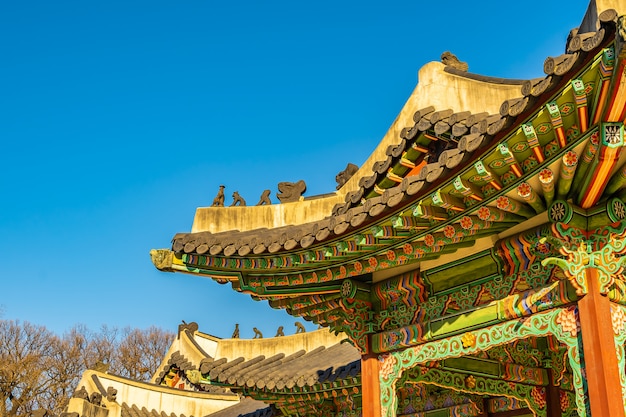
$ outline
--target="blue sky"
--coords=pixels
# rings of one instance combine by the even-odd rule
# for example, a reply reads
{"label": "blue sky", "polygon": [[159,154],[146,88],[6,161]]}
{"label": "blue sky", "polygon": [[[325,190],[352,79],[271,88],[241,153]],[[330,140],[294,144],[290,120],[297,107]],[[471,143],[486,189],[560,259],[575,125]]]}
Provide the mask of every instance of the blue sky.
{"label": "blue sky", "polygon": [[206,278],[157,272],[150,262],[149,249],[169,247],[174,233],[190,231],[196,206],[209,206],[220,184],[225,184],[227,197],[236,190],[252,205],[264,189],[271,188],[274,202],[277,182],[306,180],[308,196],[335,191],[335,175],[350,162],[361,165],[385,133],[416,84],[418,68],[449,50],[468,63],[471,73],[522,79],[541,77],[544,58],[562,53],[569,30],[581,22],[588,2],[577,0],[566,3],[528,1],[522,6],[512,2],[328,1],[309,2],[285,1],[42,1],[25,0],[0,4],[0,144],[0,191],[2,196],[0,212],[0,318],[35,322],[60,334],[79,322],[96,331],[102,324],[144,328],[153,325],[174,331],[181,320],[198,322],[202,331],[228,338],[237,322],[243,337],[253,337],[253,325],[270,337],[281,324],[290,334],[295,318]]}

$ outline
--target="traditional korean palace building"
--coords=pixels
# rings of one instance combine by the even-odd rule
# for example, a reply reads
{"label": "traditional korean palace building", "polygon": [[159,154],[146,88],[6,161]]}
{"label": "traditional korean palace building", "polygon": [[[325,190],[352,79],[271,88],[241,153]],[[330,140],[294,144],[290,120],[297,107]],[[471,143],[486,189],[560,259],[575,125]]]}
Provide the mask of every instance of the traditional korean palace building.
{"label": "traditional korean palace building", "polygon": [[[171,351],[150,387],[168,385],[180,388],[178,395],[231,398],[247,410],[231,415],[407,417],[474,416],[478,417],[565,416],[623,417],[626,404],[626,281],[623,274],[626,249],[626,154],[623,150],[626,112],[626,1],[592,0],[579,28],[568,35],[562,55],[545,59],[543,77],[529,80],[506,80],[469,73],[466,65],[448,53],[419,70],[419,82],[384,138],[362,167],[349,167],[339,175],[337,192],[313,197],[302,196],[305,183],[279,184],[279,204],[267,204],[267,192],[258,206],[224,206],[223,193],[217,196],[213,207],[197,208],[191,232],[174,235],[171,248],[150,251],[157,269],[207,277],[303,319],[340,334],[334,342],[326,329],[290,336],[296,346],[272,348],[278,337],[248,353],[218,354],[212,344],[229,344],[234,351],[260,341],[216,341],[190,328],[179,331],[177,354]],[[203,417],[216,412],[210,409],[165,412]],[[94,372],[92,379],[115,378]],[[320,337],[314,344],[303,338]],[[101,383],[103,393],[111,383]]]}
{"label": "traditional korean palace building", "polygon": [[[294,391],[290,407],[279,408],[278,415],[377,416],[624,416],[626,393],[625,357],[626,284],[623,274],[623,256],[626,251],[626,175],[623,126],[626,115],[626,1],[592,1],[579,29],[571,32],[564,46],[565,54],[544,60],[544,77],[519,82],[467,73],[467,66],[448,53],[420,69],[418,85],[371,157],[352,175],[351,169],[337,176],[341,186],[332,194],[315,198],[302,197],[303,183],[279,184],[281,204],[223,207],[218,197],[214,207],[197,209],[191,233],[175,234],[171,248],[151,251],[157,269],[209,277],[293,315],[347,335],[361,355],[358,385],[345,380]],[[258,385],[245,394],[276,402]],[[217,378],[210,372],[201,376],[213,383]]]}
{"label": "traditional korean palace building", "polygon": [[150,382],[141,382],[106,373],[106,369],[94,369],[84,373],[75,393],[62,417],[269,417],[285,415],[334,415],[334,409],[352,410],[356,405],[342,402],[348,398],[342,391],[355,395],[360,389],[361,356],[359,351],[341,335],[333,335],[326,329],[274,337],[243,340],[238,338],[222,339],[200,332],[196,323],[180,324],[177,336]]}

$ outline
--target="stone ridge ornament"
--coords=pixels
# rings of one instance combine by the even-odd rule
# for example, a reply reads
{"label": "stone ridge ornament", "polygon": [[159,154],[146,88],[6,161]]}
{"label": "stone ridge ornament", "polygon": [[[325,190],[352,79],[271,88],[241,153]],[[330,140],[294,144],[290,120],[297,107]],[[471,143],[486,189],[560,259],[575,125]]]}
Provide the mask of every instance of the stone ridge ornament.
{"label": "stone ridge ornament", "polygon": [[279,182],[278,187],[279,192],[277,196],[281,203],[294,202],[298,201],[302,195],[306,190],[306,183],[302,180],[298,180],[300,181],[294,183],[288,182]]}
{"label": "stone ridge ornament", "polygon": [[246,201],[239,195],[238,191],[235,191],[232,195],[233,201],[231,205],[232,206],[246,206]]}
{"label": "stone ridge ornament", "polygon": [[467,72],[469,68],[467,62],[461,62],[455,55],[448,51],[441,54],[441,62],[445,65],[451,67],[460,71]]}
{"label": "stone ridge ornament", "polygon": [[335,178],[337,183],[337,187],[336,188],[337,190],[341,188],[358,170],[359,169],[357,165],[350,163],[348,163],[345,169],[337,174]]}
{"label": "stone ridge ornament", "polygon": [[213,201],[211,206],[214,207],[224,207],[224,192],[225,186],[220,184],[218,192]]}
{"label": "stone ridge ornament", "polygon": [[267,189],[262,192],[259,202],[255,205],[259,206],[264,205],[270,205],[271,203],[271,201],[269,197],[271,192],[269,189]]}

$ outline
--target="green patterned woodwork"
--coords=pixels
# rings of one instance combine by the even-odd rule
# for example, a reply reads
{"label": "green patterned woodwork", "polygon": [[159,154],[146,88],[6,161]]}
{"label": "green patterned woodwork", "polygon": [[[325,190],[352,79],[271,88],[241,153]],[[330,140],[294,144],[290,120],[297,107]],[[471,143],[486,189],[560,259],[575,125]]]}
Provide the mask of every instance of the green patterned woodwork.
{"label": "green patterned woodwork", "polygon": [[553,171],[547,168],[540,171],[538,175],[539,181],[541,185],[542,189],[543,197],[547,205],[550,205],[554,199],[555,187],[555,177]]}
{"label": "green patterned woodwork", "polygon": [[544,122],[542,123],[538,123],[537,126],[536,130],[536,134],[543,137],[548,134],[552,132],[553,130],[552,124],[549,122]]}
{"label": "green patterned woodwork", "polygon": [[613,46],[609,46],[603,50],[600,56],[599,63],[597,67],[597,87],[593,95],[591,116],[590,119],[592,122],[600,119],[606,99],[602,94],[608,88],[615,64],[615,51]]}
{"label": "green patterned woodwork", "polygon": [[[584,210],[572,205],[565,201],[561,200],[555,200],[548,209],[548,217],[551,223],[562,223],[570,225],[568,226],[584,230],[588,229],[590,224],[587,211]],[[551,240],[552,243],[558,246],[557,241]],[[602,223],[607,225],[607,222]]]}
{"label": "green patterned woodwork", "polygon": [[470,403],[466,404],[462,404],[435,410],[430,410],[422,412],[413,413],[407,414],[403,414],[404,417],[473,417],[477,417],[483,414],[482,413],[475,403]]}
{"label": "green patterned woodwork", "polygon": [[518,185],[517,190],[517,195],[533,208],[536,213],[541,213],[539,212],[545,211],[545,205],[540,197],[528,182],[523,182]]}
{"label": "green patterned woodwork", "polygon": [[425,287],[417,270],[412,272],[403,274],[372,285],[372,304],[373,304],[375,328],[384,330],[390,328],[395,328],[404,326],[423,320],[423,310],[421,305],[425,303],[427,296]]}
{"label": "green patterned woodwork", "polygon": [[552,124],[555,129],[561,127],[563,125],[561,113],[559,107],[559,106],[554,100],[553,102],[549,102],[545,105],[547,110]]}
{"label": "green patterned woodwork", "polygon": [[432,384],[444,388],[452,389],[461,392],[478,395],[500,395],[521,400],[527,403],[528,408],[532,410],[536,416],[546,416],[546,392],[544,387],[538,387],[480,376],[462,374],[438,368],[430,368],[421,366],[417,366],[407,371],[406,383],[425,384]]}
{"label": "green patterned woodwork", "polygon": [[336,293],[332,295],[323,295],[315,297],[316,302],[299,308],[289,308],[288,312],[292,315],[297,316],[306,317],[319,315],[345,307],[342,297]]}
{"label": "green patterned woodwork", "polygon": [[428,221],[422,221],[415,217],[411,216],[397,216],[392,218],[392,227],[397,230],[409,230],[413,231],[418,230],[425,230],[431,227],[431,223]]}
{"label": "green patterned woodwork", "polygon": [[[499,183],[498,179],[486,168],[485,164],[481,161],[477,161],[474,165],[474,168],[476,172],[481,179],[483,181],[488,183],[497,190],[499,190],[503,187]],[[485,193],[485,190],[483,186],[483,193]],[[486,193],[487,195],[490,193]]]}
{"label": "green patterned woodwork", "polygon": [[498,322],[498,316],[499,308],[496,302],[469,312],[464,312],[431,321],[429,327],[429,333],[432,339],[437,339],[450,334],[454,334],[463,331],[481,327]]}
{"label": "green patterned woodwork", "polygon": [[574,91],[569,89],[566,99],[565,103],[560,103],[558,109],[561,116],[561,120],[564,127],[572,126],[577,122],[576,111],[576,103],[569,100],[575,100]]}
{"label": "green patterned woodwork", "polygon": [[528,230],[497,242],[495,246],[498,256],[503,262],[504,271],[505,275],[515,275],[532,267],[532,265],[551,254],[553,250],[552,246],[545,238],[551,237],[553,233],[549,225],[543,225],[536,228]]}
{"label": "green patterned woodwork", "polygon": [[342,301],[340,307],[336,309],[315,316],[315,323],[328,326],[331,331],[345,333],[354,343],[359,350],[364,354],[368,353],[368,343],[367,336],[372,330],[369,324],[369,320],[371,306],[369,304],[356,302],[357,303],[351,304]]}
{"label": "green patterned woodwork", "polygon": [[465,203],[460,199],[447,194],[441,192],[441,189],[439,189],[431,195],[433,205],[449,210],[459,211],[463,211],[465,208]]}
{"label": "green patterned woodwork", "polygon": [[544,158],[543,152],[540,146],[537,134],[532,124],[523,124],[521,127],[529,147],[531,148],[534,154],[539,162],[543,162]]}
{"label": "green patterned woodwork", "polygon": [[448,358],[441,362],[439,366],[443,369],[454,371],[459,371],[465,373],[477,374],[492,377],[502,377],[502,371],[500,365],[497,361],[493,361],[485,359],[466,356],[459,358]]}
{"label": "green patterned woodwork", "polygon": [[412,215],[418,218],[426,219],[432,221],[440,221],[447,220],[449,216],[446,210],[442,208],[434,206],[418,204],[415,208]]}
{"label": "green patterned woodwork", "polygon": [[574,176],[579,159],[577,154],[572,151],[568,151],[563,155],[560,168],[558,185],[556,197],[558,199],[565,199],[571,189],[572,184]]}
{"label": "green patterned woodwork", "polygon": [[472,198],[478,201],[482,201],[483,197],[482,197],[480,189],[469,181],[465,181],[458,175],[453,181],[454,190],[451,190],[451,193],[461,196]]}
{"label": "green patterned woodwork", "polygon": [[498,147],[498,149],[503,158],[504,163],[506,166],[518,178],[522,176],[522,172],[520,167],[518,163],[513,154],[509,149],[506,143],[501,143]]}
{"label": "green patterned woodwork", "polygon": [[[567,347],[569,364],[571,368],[576,396],[576,405],[580,416],[588,416],[586,387],[582,373],[579,340],[580,324],[576,307],[555,308],[526,317],[508,321],[460,335],[456,335],[380,356],[381,364],[380,378],[381,396],[381,414],[385,417],[395,417],[397,407],[396,384],[404,372],[432,361],[437,361],[485,352],[492,348],[530,337],[543,337],[551,335]],[[509,391],[509,397],[518,398],[519,394],[513,395]],[[528,401],[528,397],[523,397],[522,400]],[[501,387],[504,391],[507,387]]]}
{"label": "green patterned woodwork", "polygon": [[582,132],[580,128],[576,125],[572,125],[571,127],[566,130],[565,135],[566,140],[568,143],[574,141],[580,136]]}
{"label": "green patterned woodwork", "polygon": [[[515,398],[501,397],[493,398],[488,401],[487,412],[494,414],[496,413],[505,412],[513,410],[518,410],[526,407],[526,403],[519,400]],[[529,416],[533,415],[531,413]]]}
{"label": "green patterned woodwork", "polygon": [[397,392],[398,396],[399,412],[404,416],[436,416],[443,415],[447,417],[452,416],[469,416],[480,415],[484,410],[483,401],[482,397],[475,395],[470,395],[449,390],[442,390],[437,386],[425,384],[406,384],[403,377],[403,381],[400,385]]}
{"label": "green patterned woodwork", "polygon": [[576,403],[575,395],[573,392],[569,392],[561,390],[560,395],[561,417],[579,417],[577,409],[571,405]]}
{"label": "green patterned woodwork", "polygon": [[612,195],[625,187],[626,187],[626,163],[620,167],[620,168],[616,174],[612,176],[605,190],[605,195]]}
{"label": "green patterned woodwork", "polygon": [[515,181],[516,181],[518,177],[513,173],[510,171],[508,171],[501,176],[501,180],[503,184],[505,187],[510,185],[511,184]]}
{"label": "green patterned woodwork", "polygon": [[[305,288],[312,285],[319,289],[319,284],[332,285],[331,281],[336,281],[351,276],[361,275],[402,265],[417,260],[427,259],[430,255],[437,256],[447,251],[452,251],[472,244],[473,240],[484,234],[490,234],[509,227],[508,223],[494,223],[489,220],[483,220],[475,216],[463,216],[458,224],[444,226],[441,232],[434,234],[424,234],[422,240],[401,244],[396,248],[387,250],[365,259],[349,262],[338,267],[324,269],[312,270],[287,276],[283,275],[268,275],[257,277],[249,275],[239,283],[241,291],[249,291],[261,295],[281,294],[286,295],[292,293],[315,291]],[[220,267],[224,267],[224,262],[230,262],[225,258],[210,258],[194,255],[183,255],[186,261],[205,262],[220,261]],[[267,261],[264,265],[272,266]],[[288,287],[283,290],[281,287]]]}
{"label": "green patterned woodwork", "polygon": [[[587,225],[586,229],[591,231],[602,230],[607,225],[618,223],[622,223],[626,216],[626,207],[621,199],[617,198],[612,198],[607,200],[605,206],[599,205],[587,210]],[[594,234],[590,234],[590,238],[594,238]]]}
{"label": "green patterned woodwork", "polygon": [[533,210],[525,204],[509,197],[505,196],[501,196],[496,199],[496,207],[501,210],[512,213],[516,214],[527,219],[535,215],[534,210]]}
{"label": "green patterned woodwork", "polygon": [[609,46],[603,50],[601,64],[599,68],[599,71],[603,80],[610,78],[612,76],[613,68],[615,64],[615,50],[613,46]]}
{"label": "green patterned woodwork", "polygon": [[[404,317],[405,325],[419,316],[421,321],[427,323],[433,319],[449,315],[497,300],[502,299],[516,291],[521,292],[546,286],[552,275],[552,271],[543,267],[537,261],[515,275],[496,276],[485,282],[476,282],[469,285],[455,288],[452,292],[446,292],[436,295],[430,295],[426,300],[419,303],[420,309],[410,305],[403,301],[393,310],[384,310],[393,303],[388,301],[383,310],[375,314],[375,321],[379,330],[395,330],[389,337],[401,340],[421,339],[425,333],[424,327],[412,327],[407,329],[405,334],[397,329],[403,326],[402,324],[393,327],[394,323],[402,322],[398,317]],[[382,310],[376,299],[381,299],[382,288],[392,288],[387,299],[403,300],[405,297],[394,295],[401,291],[414,291],[416,295],[412,296],[415,301],[422,298],[426,291],[421,281],[414,279],[412,283],[406,281],[397,287],[397,280],[382,282],[378,290],[372,292],[377,296],[372,299],[376,310]],[[576,299],[570,287],[564,286],[562,292],[568,293],[566,299]]]}
{"label": "green patterned woodwork", "polygon": [[[550,257],[543,260],[541,265],[556,265],[564,272],[566,277],[576,289],[578,296],[588,294],[587,269],[592,268],[597,271],[599,282],[599,290],[601,294],[607,294],[615,284],[616,278],[623,281],[622,273],[626,258],[622,257],[626,252],[626,225],[621,223],[617,229],[610,226],[595,230],[593,233],[587,234],[588,238],[581,237],[576,240],[562,241],[559,252],[564,258]],[[563,237],[572,237],[575,228],[557,224],[554,229]]]}
{"label": "green patterned woodwork", "polygon": [[615,280],[615,285],[610,289],[608,294],[609,300],[615,303],[626,306],[626,283],[621,280]]}
{"label": "green patterned woodwork", "polygon": [[556,348],[552,348],[548,350],[549,357],[544,360],[546,366],[550,367],[552,370],[552,379],[551,384],[566,390],[572,390],[571,379],[568,369],[567,350],[558,344]]}
{"label": "green patterned woodwork", "polygon": [[[547,371],[544,369],[525,366],[519,364],[508,362],[502,362],[485,358],[481,358],[468,356],[457,358],[449,358],[441,361],[438,367],[455,372],[468,373],[475,376],[482,376],[502,379],[506,381],[517,382],[533,385],[538,385],[543,386],[548,384]],[[525,353],[529,355],[530,351]]]}
{"label": "green patterned woodwork", "polygon": [[576,99],[576,104],[580,106],[586,105],[586,99],[587,97],[585,89],[585,82],[581,79],[572,79],[571,83],[573,90],[574,95]]}
{"label": "green patterned woodwork", "polygon": [[577,300],[576,295],[566,281],[556,281],[546,287],[534,290],[530,290],[520,294],[515,294],[472,310],[446,315],[442,317],[434,316],[429,320],[394,329],[379,332],[371,337],[372,351],[376,353],[386,352],[418,345],[426,342],[445,338],[452,335],[510,320],[514,318],[527,317],[535,313],[567,304]]}
{"label": "green patterned woodwork", "polygon": [[422,272],[422,276],[431,293],[435,294],[479,280],[484,280],[499,275],[501,267],[497,258],[493,255],[491,251],[484,251],[479,253],[452,263],[438,267]]}
{"label": "green patterned woodwork", "polygon": [[582,189],[582,184],[589,168],[595,157],[600,143],[600,134],[599,129],[596,127],[588,131],[589,139],[581,155],[579,155],[578,160],[577,167],[572,181],[572,185],[568,196],[572,196]]}
{"label": "green patterned woodwork", "polygon": [[[594,206],[605,189],[606,183],[610,177],[610,172],[617,163],[624,144],[624,131],[623,122],[617,123],[600,123],[600,129],[601,135],[598,147],[594,157],[590,163],[579,190],[576,202],[583,207],[590,207]],[[593,195],[597,193],[597,197],[592,198],[588,195]]]}
{"label": "green patterned woodwork", "polygon": [[[529,368],[536,368],[543,365],[545,355],[553,351],[547,349],[543,350],[537,349],[538,339],[521,339],[509,344],[497,346],[492,348],[488,351],[482,353],[486,358],[497,361],[505,366],[521,366]],[[543,382],[538,385],[545,385]]]}
{"label": "green patterned woodwork", "polygon": [[541,164],[543,163],[543,160],[539,158],[534,155],[532,155],[522,161],[522,168],[525,173],[529,173],[531,172]]}

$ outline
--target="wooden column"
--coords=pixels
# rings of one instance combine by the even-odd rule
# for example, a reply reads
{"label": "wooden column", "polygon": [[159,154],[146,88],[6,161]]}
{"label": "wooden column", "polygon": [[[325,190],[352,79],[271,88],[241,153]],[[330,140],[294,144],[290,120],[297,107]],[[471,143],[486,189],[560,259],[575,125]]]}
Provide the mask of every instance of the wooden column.
{"label": "wooden column", "polygon": [[546,388],[547,402],[547,417],[561,417],[562,414],[560,404],[560,389],[556,386],[553,385],[554,380],[553,376],[553,372],[550,367],[547,371],[549,384]]}
{"label": "wooden column", "polygon": [[586,269],[588,292],[578,303],[582,337],[585,369],[588,385],[589,401],[592,416],[625,417],[621,387],[620,372],[618,366],[609,300],[599,292],[600,285],[597,268],[589,267]]}
{"label": "wooden column", "polygon": [[[361,374],[362,396],[362,417],[381,417],[381,403],[380,399],[381,395],[380,390],[379,375],[380,365],[377,354],[370,353],[361,356]],[[370,345],[370,340],[368,336],[368,351],[371,352]]]}

